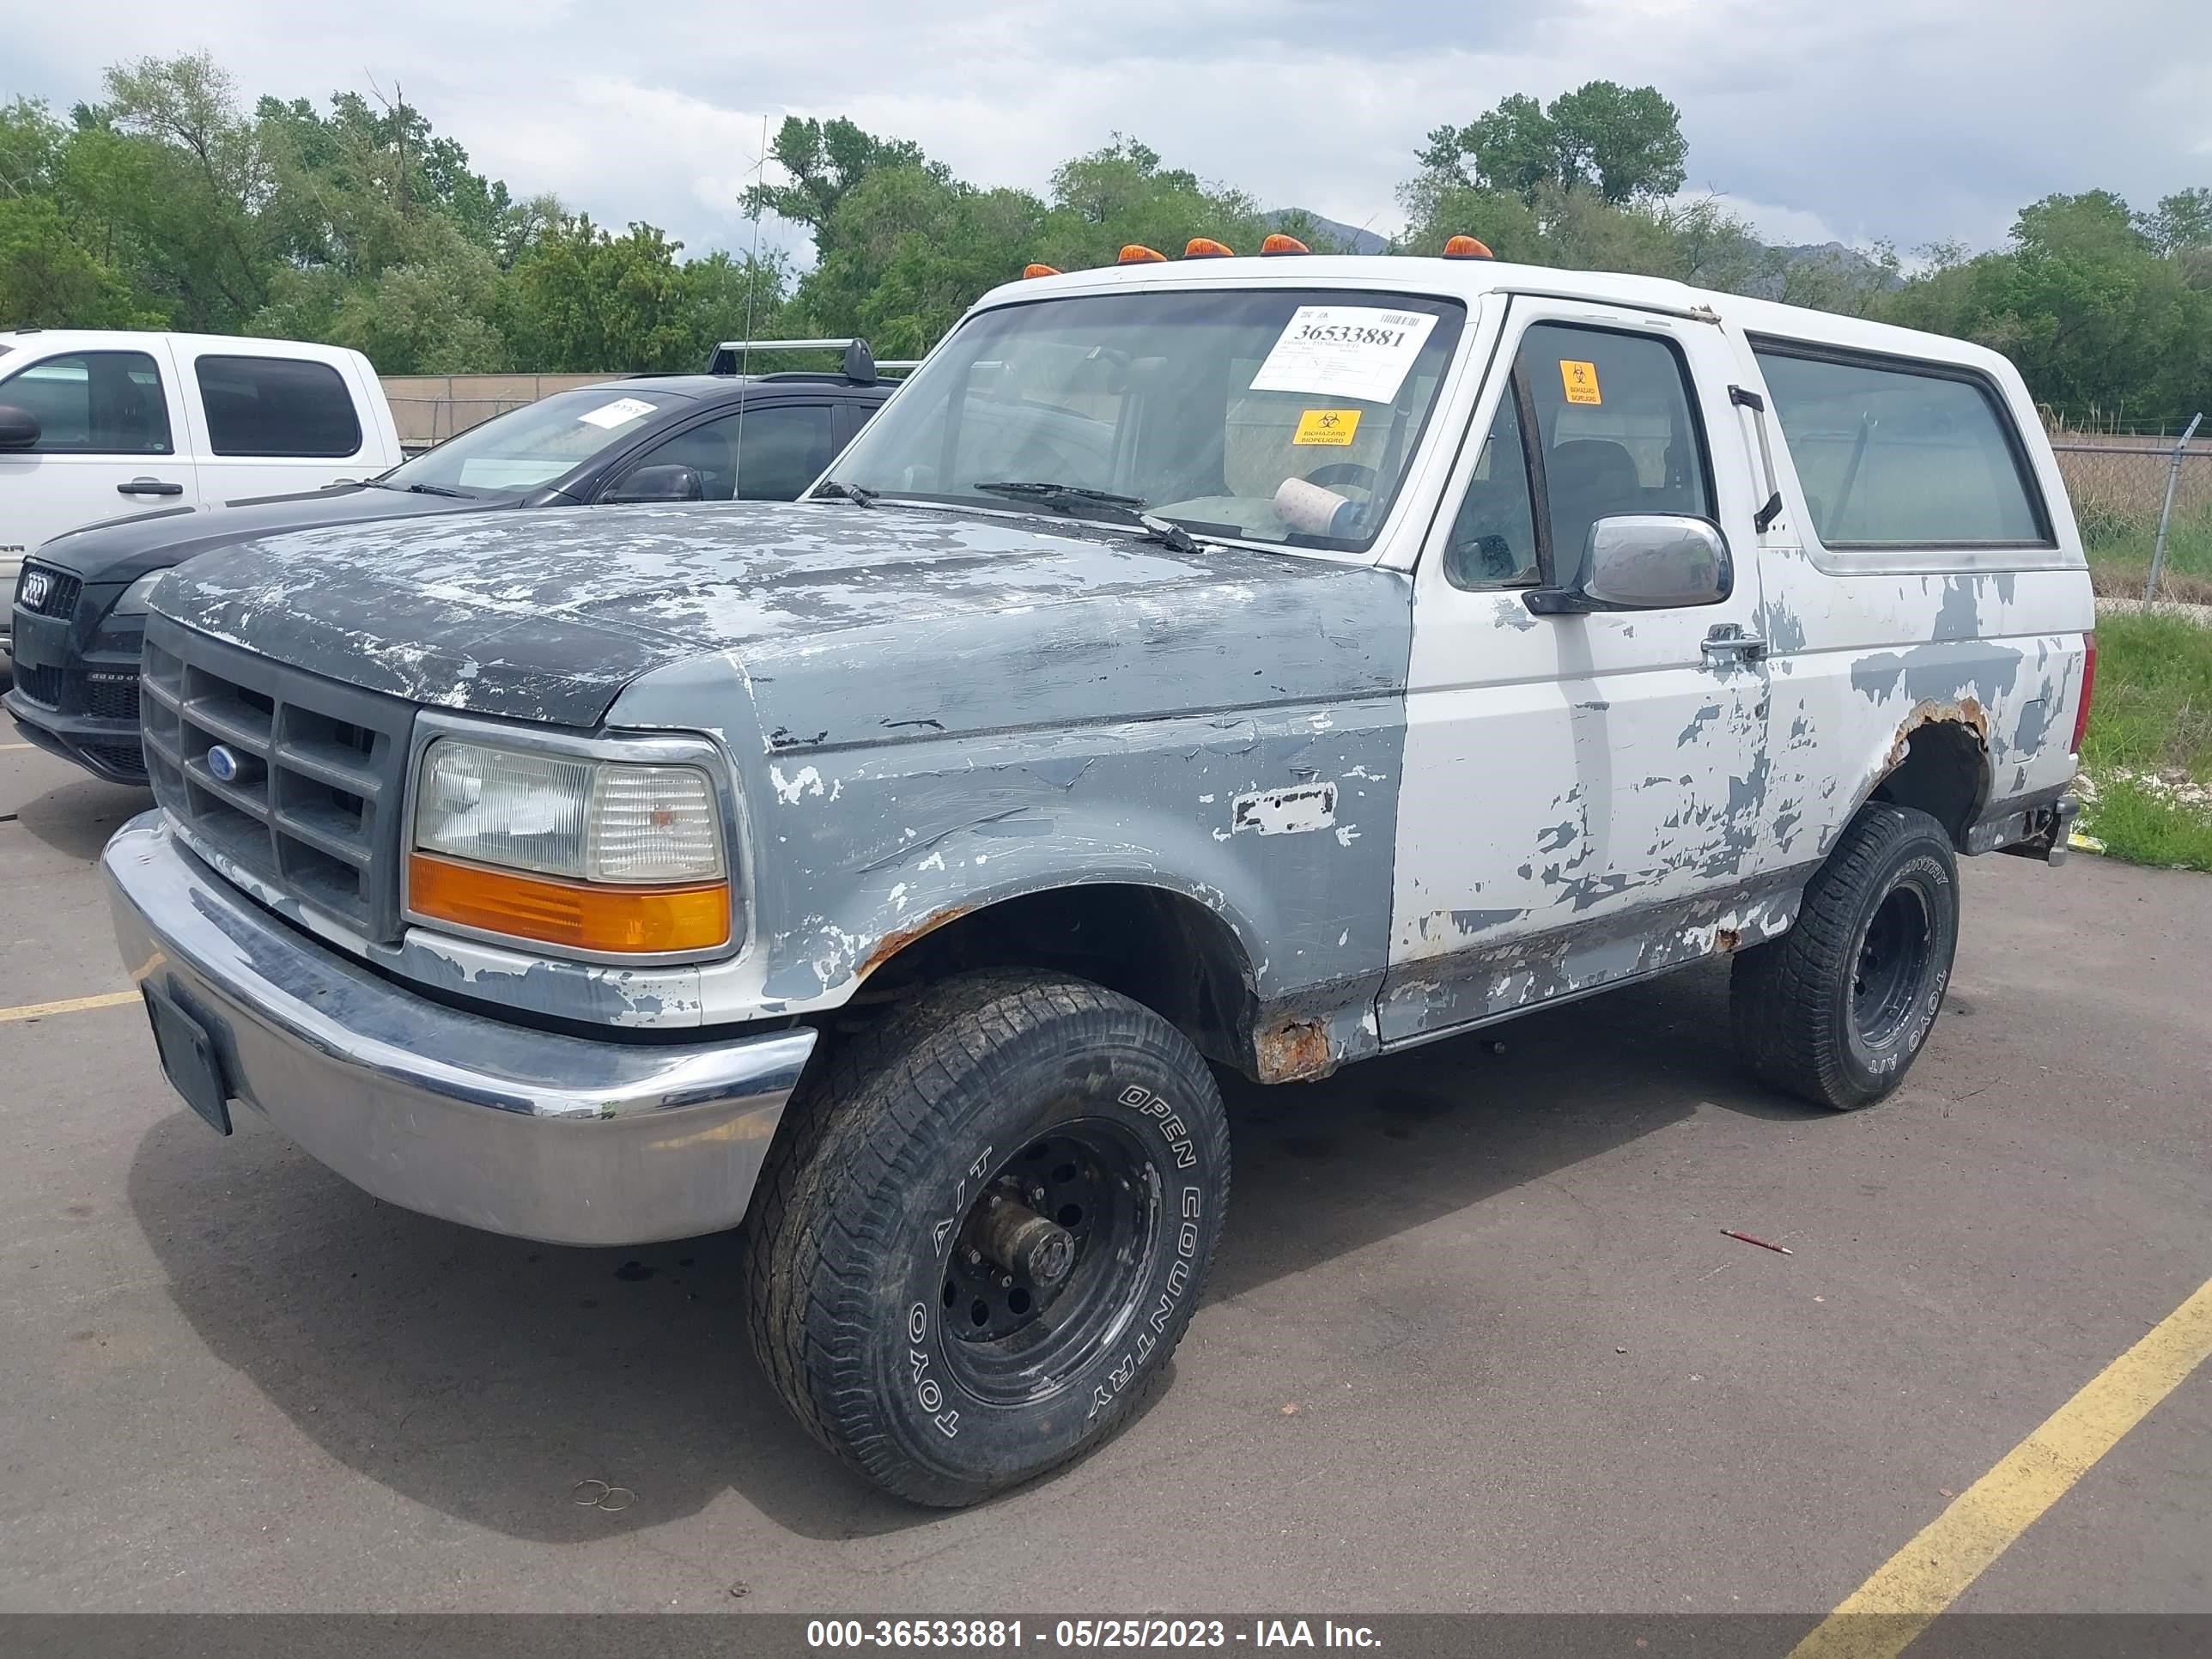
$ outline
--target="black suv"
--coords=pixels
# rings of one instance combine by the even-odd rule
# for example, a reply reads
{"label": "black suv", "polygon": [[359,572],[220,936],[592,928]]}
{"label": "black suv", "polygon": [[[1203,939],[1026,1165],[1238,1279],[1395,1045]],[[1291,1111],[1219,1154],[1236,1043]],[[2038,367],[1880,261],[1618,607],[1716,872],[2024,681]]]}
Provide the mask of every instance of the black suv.
{"label": "black suv", "polygon": [[138,733],[138,683],[147,592],[162,572],[204,551],[276,534],[366,521],[507,509],[690,501],[793,499],[819,474],[893,390],[861,343],[853,343],[839,372],[736,375],[732,350],[722,349],[709,374],[630,377],[557,393],[473,427],[368,483],[228,503],[217,510],[173,508],[85,527],[46,542],[25,561],[13,598],[15,685],[0,700],[27,739],[112,781],[136,785],[147,781]]}

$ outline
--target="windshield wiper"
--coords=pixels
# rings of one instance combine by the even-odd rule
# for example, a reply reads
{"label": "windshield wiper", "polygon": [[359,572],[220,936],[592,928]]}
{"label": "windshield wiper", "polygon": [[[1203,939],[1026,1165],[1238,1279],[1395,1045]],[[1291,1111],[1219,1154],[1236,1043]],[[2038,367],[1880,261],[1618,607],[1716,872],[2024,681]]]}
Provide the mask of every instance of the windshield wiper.
{"label": "windshield wiper", "polygon": [[433,484],[416,483],[404,486],[409,492],[464,500],[477,499],[468,492]]}
{"label": "windshield wiper", "polygon": [[811,492],[809,500],[841,499],[865,507],[872,507],[876,503],[880,493],[848,482],[832,479],[823,481]]}
{"label": "windshield wiper", "polygon": [[1071,513],[1078,507],[1103,507],[1119,510],[1133,519],[1139,518],[1146,504],[1143,498],[1062,483],[1024,481],[980,482],[971,487],[980,491],[1004,495],[1018,500],[1031,501]]}
{"label": "windshield wiper", "polygon": [[1017,500],[1032,501],[1072,514],[1077,507],[1103,507],[1118,513],[1143,528],[1139,539],[1160,543],[1187,555],[1199,551],[1199,544],[1180,524],[1146,513],[1144,498],[1074,485],[1048,482],[1003,481],[975,483],[973,488],[981,491],[1006,495]]}

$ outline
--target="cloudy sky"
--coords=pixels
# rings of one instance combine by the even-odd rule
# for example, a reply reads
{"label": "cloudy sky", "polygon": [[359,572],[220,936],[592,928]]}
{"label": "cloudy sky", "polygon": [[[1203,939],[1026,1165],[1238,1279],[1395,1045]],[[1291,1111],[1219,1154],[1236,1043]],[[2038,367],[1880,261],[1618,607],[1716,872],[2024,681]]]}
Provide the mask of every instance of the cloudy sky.
{"label": "cloudy sky", "polygon": [[2172,189],[2212,183],[2212,0],[398,0],[315,8],[239,0],[78,0],[68,5],[0,4],[0,94],[44,97],[58,108],[96,94],[102,66],[123,55],[210,49],[246,93],[321,98],[339,87],[403,84],[407,97],[520,194],[550,190],[610,223],[642,217],[698,249],[746,246],[752,233],[734,203],[760,156],[763,117],[848,114],[871,130],[915,139],[969,179],[1042,190],[1054,163],[1127,131],[1181,164],[1261,198],[1387,231],[1400,222],[1394,192],[1429,127],[1466,119],[1515,90],[1548,97],[1594,77],[1656,85],[1682,109],[1692,190],[1723,194],[1773,240],[1999,241],[2017,206],[2050,191],[2110,187],[2144,207]]}

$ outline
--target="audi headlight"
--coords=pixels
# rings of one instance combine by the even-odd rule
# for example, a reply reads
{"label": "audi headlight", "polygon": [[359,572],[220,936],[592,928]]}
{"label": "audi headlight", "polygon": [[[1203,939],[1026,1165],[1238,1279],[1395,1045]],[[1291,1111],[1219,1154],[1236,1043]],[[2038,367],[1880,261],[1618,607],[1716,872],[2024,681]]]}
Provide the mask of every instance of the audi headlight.
{"label": "audi headlight", "polygon": [[154,586],[161,577],[168,574],[167,568],[147,573],[134,580],[126,587],[112,606],[111,614],[117,616],[144,615],[149,610],[149,597]]}
{"label": "audi headlight", "polygon": [[731,893],[718,799],[708,774],[696,766],[583,757],[444,738],[429,744],[422,760],[408,875],[408,908],[422,919],[592,952],[641,955],[702,951],[729,942],[732,930]]}

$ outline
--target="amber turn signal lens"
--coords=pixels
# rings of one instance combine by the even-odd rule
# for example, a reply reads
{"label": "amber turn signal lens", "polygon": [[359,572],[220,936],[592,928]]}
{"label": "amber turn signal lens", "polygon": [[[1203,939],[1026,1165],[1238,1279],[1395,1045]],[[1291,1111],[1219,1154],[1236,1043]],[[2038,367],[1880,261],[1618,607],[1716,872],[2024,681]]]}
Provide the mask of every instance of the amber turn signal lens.
{"label": "amber turn signal lens", "polygon": [[1036,278],[1061,274],[1059,269],[1042,263],[1029,263],[1022,272],[1024,279]]}
{"label": "amber turn signal lens", "polygon": [[1489,259],[1494,258],[1492,250],[1484,243],[1474,237],[1463,234],[1455,234],[1448,240],[1443,249],[1443,257],[1452,258]]}
{"label": "amber turn signal lens", "polygon": [[1233,257],[1233,250],[1223,243],[1207,238],[1194,238],[1188,240],[1184,252],[1184,258],[1218,258]]}
{"label": "amber turn signal lens", "polygon": [[705,950],[724,944],[730,935],[730,894],[727,881],[673,886],[635,886],[579,883],[529,875],[416,853],[409,860],[408,908],[420,916],[516,939],[598,952],[646,955]]}
{"label": "amber turn signal lens", "polygon": [[1271,233],[1264,238],[1260,252],[1262,256],[1271,256],[1306,254],[1310,252],[1310,247],[1299,240],[1281,233]]}
{"label": "amber turn signal lens", "polygon": [[1166,257],[1158,252],[1143,245],[1131,244],[1121,246],[1116,263],[1124,264],[1164,262]]}

